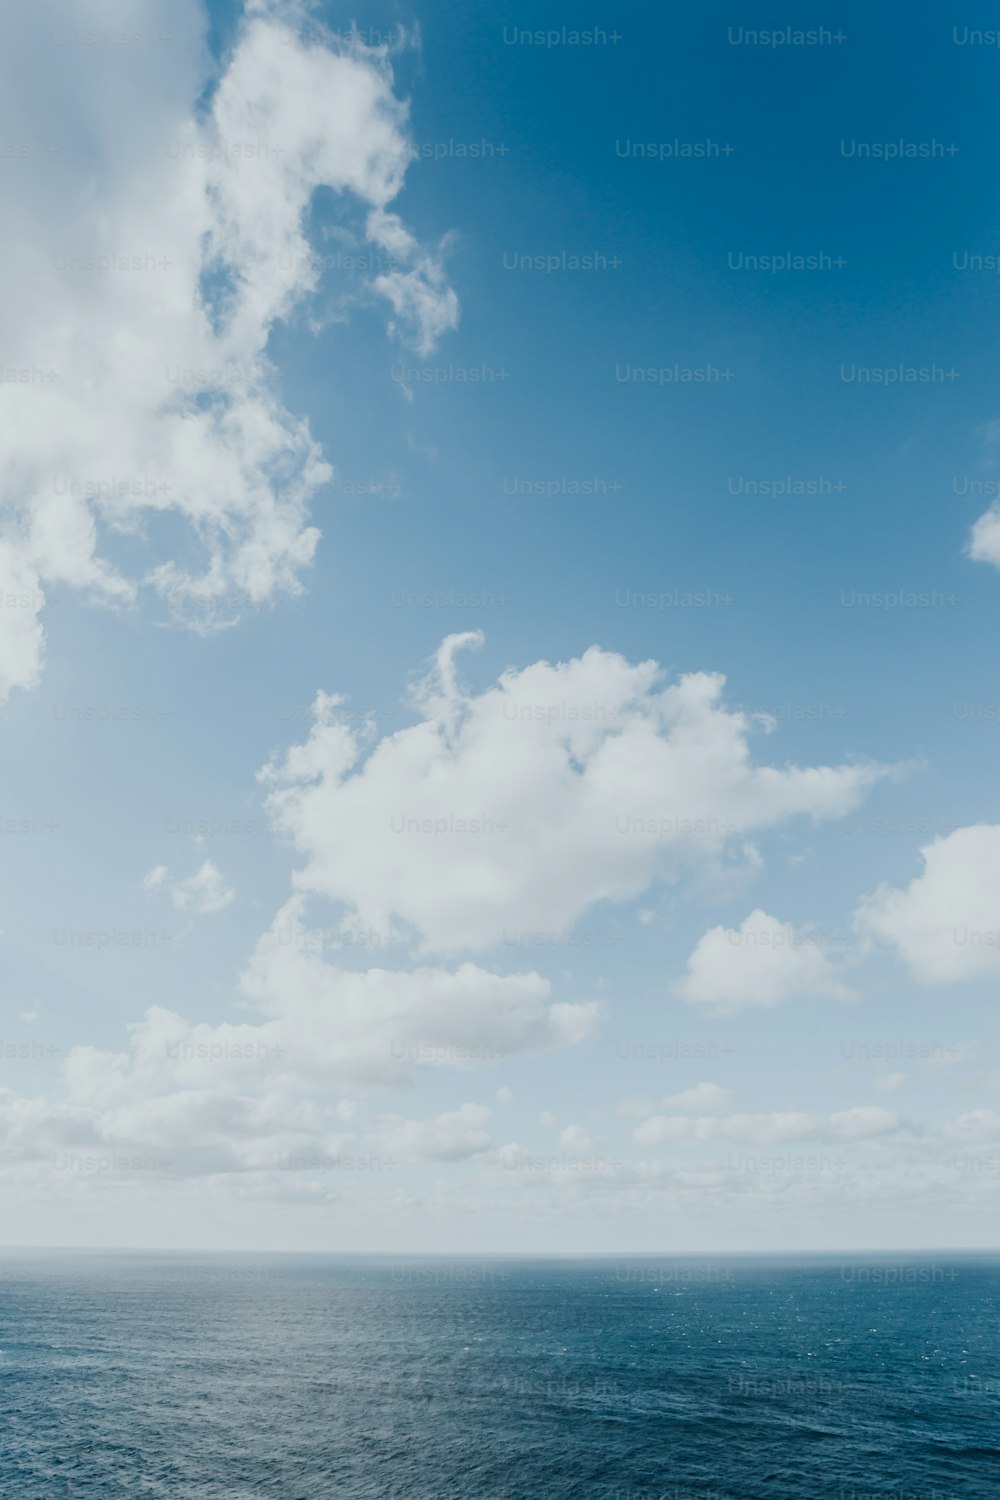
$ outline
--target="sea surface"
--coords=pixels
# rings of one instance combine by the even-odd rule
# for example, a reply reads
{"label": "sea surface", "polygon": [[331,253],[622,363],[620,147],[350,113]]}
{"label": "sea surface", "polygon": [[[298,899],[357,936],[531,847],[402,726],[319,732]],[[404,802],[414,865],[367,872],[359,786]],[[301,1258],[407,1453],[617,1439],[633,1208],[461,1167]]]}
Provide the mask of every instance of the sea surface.
{"label": "sea surface", "polygon": [[989,1500],[1000,1495],[1000,1259],[981,1256],[925,1258],[462,1260],[424,1258],[8,1252],[0,1256],[0,1495],[9,1500],[96,1500],[103,1497],[225,1500],[616,1500]]}

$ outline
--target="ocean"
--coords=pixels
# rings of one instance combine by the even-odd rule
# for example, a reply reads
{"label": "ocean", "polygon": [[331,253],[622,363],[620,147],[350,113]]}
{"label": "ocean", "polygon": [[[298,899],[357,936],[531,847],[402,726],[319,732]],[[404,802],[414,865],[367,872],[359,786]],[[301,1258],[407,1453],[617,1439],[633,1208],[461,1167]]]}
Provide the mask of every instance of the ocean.
{"label": "ocean", "polygon": [[139,1500],[500,1500],[923,1500],[987,1500],[1000,1494],[1000,1271],[989,1256],[750,1258],[486,1259],[10,1251],[0,1255],[0,1494],[7,1500]]}

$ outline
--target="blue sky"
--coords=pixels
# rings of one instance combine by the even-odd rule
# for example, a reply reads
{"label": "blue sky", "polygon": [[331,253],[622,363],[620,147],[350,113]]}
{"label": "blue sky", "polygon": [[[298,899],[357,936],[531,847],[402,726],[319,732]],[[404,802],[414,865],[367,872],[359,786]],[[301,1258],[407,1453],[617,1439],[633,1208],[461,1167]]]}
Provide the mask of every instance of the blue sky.
{"label": "blue sky", "polygon": [[[82,7],[70,33],[54,0],[13,27],[0,143],[12,212],[3,366],[36,375],[5,381],[3,592],[0,644],[6,779],[4,889],[3,1111],[14,1242],[336,1249],[568,1249],[713,1249],[988,1245],[994,1232],[997,1067],[993,988],[1000,967],[996,487],[994,139],[987,126],[1000,50],[963,40],[988,14],[873,17],[857,5],[795,17],[831,35],[819,45],[754,46],[747,34],[780,22],[723,13],[510,16],[506,7],[387,9],[139,3]],[[394,818],[509,820],[502,831],[393,834]],[[622,826],[717,815],[725,834],[627,833]],[[137,271],[88,268],[86,257],[141,255],[170,263]],[[114,506],[86,492],[114,477],[131,488]],[[170,1049],[271,1048],[251,1061]],[[798,256],[814,268],[751,269],[753,258]],[[607,33],[595,46],[563,41],[576,24]],[[553,32],[552,45],[513,40],[519,28]],[[149,1152],[164,1168],[121,1165]]]}

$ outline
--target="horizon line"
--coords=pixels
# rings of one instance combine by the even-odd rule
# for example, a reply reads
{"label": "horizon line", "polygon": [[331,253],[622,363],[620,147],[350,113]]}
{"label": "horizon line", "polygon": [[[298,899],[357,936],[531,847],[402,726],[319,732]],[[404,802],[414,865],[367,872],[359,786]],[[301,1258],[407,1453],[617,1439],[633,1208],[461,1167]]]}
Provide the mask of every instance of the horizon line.
{"label": "horizon line", "polygon": [[1000,1247],[950,1247],[930,1246],[911,1248],[851,1248],[744,1250],[650,1250],[594,1251],[552,1250],[402,1251],[382,1249],[328,1250],[249,1249],[245,1247],[173,1247],[36,1244],[0,1244],[0,1255],[37,1252],[77,1254],[216,1255],[314,1256],[331,1258],[442,1259],[551,1259],[591,1261],[614,1259],[724,1259],[838,1257],[848,1255],[869,1257],[972,1256],[1000,1256]]}

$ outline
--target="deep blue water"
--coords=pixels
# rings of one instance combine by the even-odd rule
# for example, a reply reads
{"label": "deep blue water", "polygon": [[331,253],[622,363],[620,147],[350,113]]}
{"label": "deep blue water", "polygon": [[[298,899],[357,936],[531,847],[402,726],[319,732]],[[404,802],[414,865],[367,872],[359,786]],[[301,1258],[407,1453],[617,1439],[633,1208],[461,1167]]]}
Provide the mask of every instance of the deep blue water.
{"label": "deep blue water", "polygon": [[333,1497],[409,1500],[570,1500],[989,1500],[1000,1495],[1000,1272],[996,1258],[943,1256],[933,1260],[658,1260],[519,1261],[17,1252],[0,1257],[0,1495],[9,1500],[64,1500],[68,1497],[168,1497],[172,1500],[328,1500]]}

